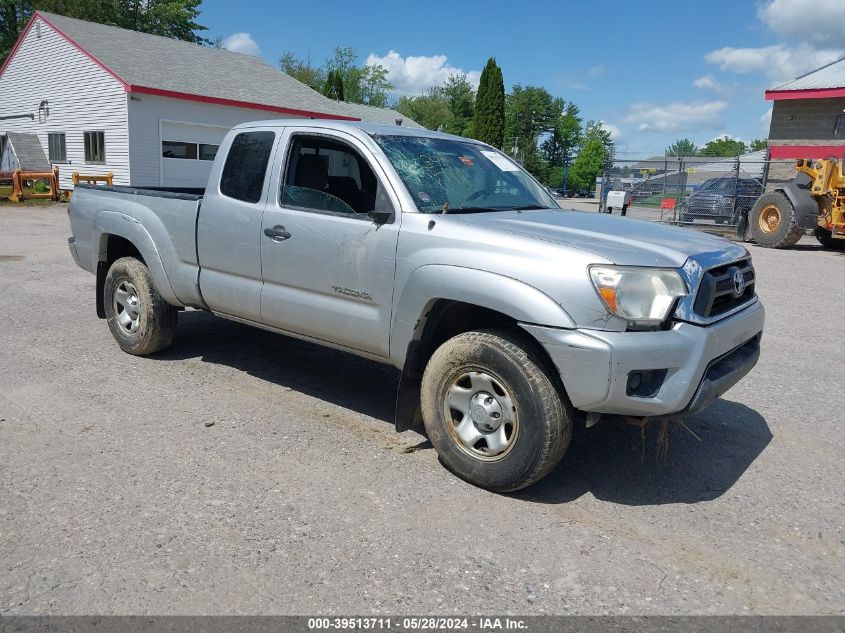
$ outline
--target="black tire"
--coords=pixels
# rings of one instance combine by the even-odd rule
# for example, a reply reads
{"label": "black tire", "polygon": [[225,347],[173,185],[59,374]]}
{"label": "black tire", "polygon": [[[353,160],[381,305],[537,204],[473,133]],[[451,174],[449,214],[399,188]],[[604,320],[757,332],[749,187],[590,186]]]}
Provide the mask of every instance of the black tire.
{"label": "black tire", "polygon": [[[525,488],[545,476],[559,463],[570,443],[575,414],[554,373],[548,370],[530,344],[509,333],[501,331],[473,331],[456,336],[439,347],[428,362],[423,375],[421,391],[421,407],[426,431],[442,462],[450,471],[469,483],[495,492],[508,492]],[[467,417],[451,407],[447,397],[450,391],[460,388],[462,375],[469,381],[485,376],[492,379],[496,404],[512,402],[512,413],[504,404],[501,409],[503,420],[510,416],[512,422],[508,448],[498,456],[486,457],[477,454],[491,446],[486,437],[499,436],[499,430],[482,436],[476,443],[480,448],[468,448],[459,439],[457,430],[464,419],[480,433],[480,428],[475,419],[478,404]],[[476,391],[474,395],[466,395],[468,404],[474,401],[484,391]],[[477,388],[473,381],[468,390],[470,394]],[[502,433],[507,433],[504,422]]]}
{"label": "black tire", "polygon": [[[752,238],[758,245],[768,248],[787,248],[795,245],[804,234],[804,230],[795,225],[795,213],[791,201],[780,191],[773,191],[760,196],[749,214],[749,224]],[[765,217],[777,218],[777,222],[767,222]]]}
{"label": "black tire", "polygon": [[814,235],[819,243],[826,249],[837,250],[845,250],[845,239],[832,238],[832,232],[820,226],[817,226],[814,230]]}
{"label": "black tire", "polygon": [[137,259],[129,256],[117,260],[112,264],[106,276],[104,288],[104,308],[108,325],[113,336],[123,351],[140,356],[152,354],[167,348],[171,344],[175,331],[179,310],[166,302],[157,290],[147,267]]}

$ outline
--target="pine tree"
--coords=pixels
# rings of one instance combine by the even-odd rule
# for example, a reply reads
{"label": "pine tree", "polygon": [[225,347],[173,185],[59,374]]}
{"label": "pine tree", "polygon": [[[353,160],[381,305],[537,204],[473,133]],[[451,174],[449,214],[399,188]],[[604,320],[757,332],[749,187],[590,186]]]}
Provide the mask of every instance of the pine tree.
{"label": "pine tree", "polygon": [[336,99],[335,90],[336,92],[335,73],[333,70],[329,70],[326,76],[322,91],[323,95],[332,99]]}
{"label": "pine tree", "polygon": [[344,92],[344,86],[343,77],[340,72],[334,72],[334,98],[339,101],[345,101]]}
{"label": "pine tree", "polygon": [[476,106],[472,129],[475,138],[499,148],[503,146],[505,121],[505,95],[502,71],[496,64],[495,59],[491,57],[482,72],[476,98]]}

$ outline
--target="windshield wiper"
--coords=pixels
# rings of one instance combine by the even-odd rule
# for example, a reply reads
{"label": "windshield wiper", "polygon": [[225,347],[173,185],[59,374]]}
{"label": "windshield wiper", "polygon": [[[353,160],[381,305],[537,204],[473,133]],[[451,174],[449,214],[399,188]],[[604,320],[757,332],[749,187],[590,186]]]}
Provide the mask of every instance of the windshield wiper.
{"label": "windshield wiper", "polygon": [[445,214],[462,213],[498,212],[511,210],[511,207],[483,207],[470,206],[466,207],[457,207],[453,208],[449,207],[443,209],[441,213]]}
{"label": "windshield wiper", "polygon": [[446,206],[439,212],[442,214],[466,213],[498,212],[532,210],[538,210],[548,208],[540,205],[532,204],[531,205],[513,206],[489,207],[474,206],[456,207],[450,207]]}

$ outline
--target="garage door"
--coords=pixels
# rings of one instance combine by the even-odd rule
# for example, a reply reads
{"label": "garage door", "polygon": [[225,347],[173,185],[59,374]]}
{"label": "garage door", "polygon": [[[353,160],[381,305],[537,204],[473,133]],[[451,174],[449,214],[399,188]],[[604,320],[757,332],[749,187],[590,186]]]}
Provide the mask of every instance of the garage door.
{"label": "garage door", "polygon": [[168,122],[161,122],[161,181],[163,186],[176,187],[205,187],[211,167],[220,143],[228,130],[224,127]]}

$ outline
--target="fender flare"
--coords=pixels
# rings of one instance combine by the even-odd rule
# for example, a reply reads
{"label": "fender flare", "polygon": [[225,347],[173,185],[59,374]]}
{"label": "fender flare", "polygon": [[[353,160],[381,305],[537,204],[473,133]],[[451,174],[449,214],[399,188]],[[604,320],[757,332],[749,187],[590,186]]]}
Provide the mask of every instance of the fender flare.
{"label": "fender flare", "polygon": [[808,189],[812,182],[809,175],[801,173],[792,181],[776,187],[774,191],[780,191],[789,199],[793,206],[795,214],[795,223],[797,227],[804,229],[812,229],[816,227],[818,223],[819,208],[817,201],[813,198]]}
{"label": "fender flare", "polygon": [[403,367],[409,345],[420,338],[426,316],[434,302],[440,300],[453,300],[489,309],[506,315],[517,321],[568,329],[576,327],[575,322],[558,302],[536,288],[510,277],[477,269],[447,265],[432,264],[422,266],[413,271],[405,283],[401,296],[395,306],[390,342],[390,358],[399,367]]}
{"label": "fender flare", "polygon": [[174,292],[165,271],[160,254],[148,232],[138,220],[122,213],[111,211],[101,211],[96,215],[93,225],[92,244],[98,244],[95,265],[95,269],[100,267],[100,262],[105,262],[107,258],[107,250],[108,236],[113,235],[124,238],[135,246],[143,258],[146,265],[149,270],[158,291],[167,302],[175,306],[182,306],[181,302]]}
{"label": "fender flare", "polygon": [[422,420],[419,402],[422,371],[422,336],[427,318],[436,301],[443,300],[459,301],[505,314],[519,322],[538,323],[554,327],[574,328],[574,322],[561,305],[539,290],[513,278],[481,270],[454,266],[433,264],[419,267],[407,279],[400,297],[394,307],[390,343],[391,360],[398,367],[402,368],[395,405],[395,427],[399,432],[422,425]]}

